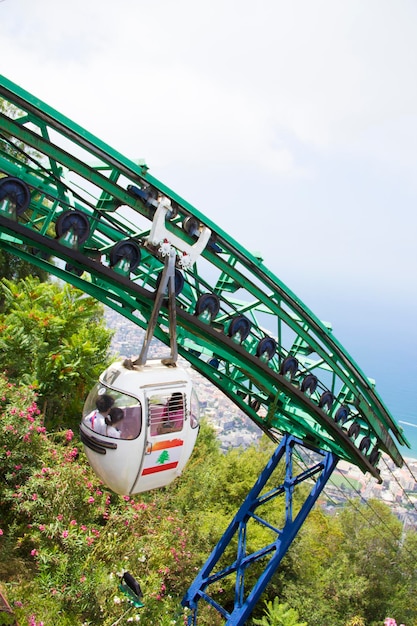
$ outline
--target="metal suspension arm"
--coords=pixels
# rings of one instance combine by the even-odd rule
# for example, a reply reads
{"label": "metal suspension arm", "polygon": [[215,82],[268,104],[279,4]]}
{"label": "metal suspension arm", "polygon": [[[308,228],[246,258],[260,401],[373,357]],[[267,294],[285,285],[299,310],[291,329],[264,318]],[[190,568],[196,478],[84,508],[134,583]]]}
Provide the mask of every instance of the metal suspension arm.
{"label": "metal suspension arm", "polygon": [[158,289],[156,293],[154,306],[149,321],[142,348],[139,356],[131,365],[145,365],[150,344],[153,337],[158,317],[167,289],[168,289],[169,323],[170,345],[171,353],[169,359],[164,359],[164,363],[168,365],[175,365],[177,360],[178,354],[176,326],[175,277],[175,266],[176,254],[174,249],[171,249],[169,253],[165,258],[165,263]]}

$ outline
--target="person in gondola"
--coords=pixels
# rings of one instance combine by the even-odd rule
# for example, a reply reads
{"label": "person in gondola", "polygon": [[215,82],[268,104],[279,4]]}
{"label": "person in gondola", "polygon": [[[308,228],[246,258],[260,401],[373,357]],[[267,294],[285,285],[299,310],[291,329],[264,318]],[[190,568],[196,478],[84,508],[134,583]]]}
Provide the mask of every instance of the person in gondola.
{"label": "person in gondola", "polygon": [[124,418],[124,412],[121,408],[113,406],[110,410],[108,416],[105,418],[106,430],[105,434],[110,437],[120,438],[121,432],[119,428],[121,422]]}
{"label": "person in gondola", "polygon": [[182,429],[184,418],[184,408],[183,395],[179,392],[174,392],[169,399],[166,408],[160,430],[160,434],[168,432],[175,432]]}
{"label": "person in gondola", "polygon": [[106,421],[105,421],[108,416],[110,411],[114,404],[114,398],[108,394],[103,394],[96,397],[96,410],[92,411],[84,420],[91,429],[97,433],[105,435],[107,426]]}

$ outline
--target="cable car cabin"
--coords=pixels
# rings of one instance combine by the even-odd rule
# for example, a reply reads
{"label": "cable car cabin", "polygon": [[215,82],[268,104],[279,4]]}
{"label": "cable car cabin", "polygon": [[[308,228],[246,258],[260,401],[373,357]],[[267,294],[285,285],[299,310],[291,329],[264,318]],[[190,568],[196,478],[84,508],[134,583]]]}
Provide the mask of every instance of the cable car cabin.
{"label": "cable car cabin", "polygon": [[193,450],[198,432],[199,418],[199,403],[188,372],[184,368],[164,366],[160,360],[148,360],[146,364],[129,370],[119,361],[111,365],[100,377],[99,381],[87,397],[83,411],[83,419],[79,429],[89,463],[102,481],[115,492],[122,495],[134,494],[165,486],[180,475]]}

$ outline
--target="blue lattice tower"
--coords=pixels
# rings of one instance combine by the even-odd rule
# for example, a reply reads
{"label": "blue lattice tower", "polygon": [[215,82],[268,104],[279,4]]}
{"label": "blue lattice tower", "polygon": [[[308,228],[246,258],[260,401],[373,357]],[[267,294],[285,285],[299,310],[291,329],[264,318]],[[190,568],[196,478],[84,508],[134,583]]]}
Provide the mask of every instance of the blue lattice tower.
{"label": "blue lattice tower", "polygon": [[[326,484],[336,466],[338,459],[333,453],[321,451],[313,453],[300,441],[290,435],[285,435],[237,513],[184,596],[183,605],[190,608],[192,613],[189,619],[189,626],[198,624],[198,609],[200,600],[207,602],[224,617],[226,626],[241,626],[245,623],[290,546]],[[270,531],[275,537],[271,542],[251,553],[248,552],[248,526],[251,522],[262,525]],[[278,497],[285,498],[285,517],[281,528],[275,527],[257,513],[258,508],[268,509],[268,504]],[[234,595],[233,608],[226,609],[220,602],[222,594],[211,595],[210,588],[225,579],[230,577],[234,578]],[[263,570],[251,588],[247,589],[245,583],[246,574],[254,564],[261,561],[263,565]],[[228,564],[216,569],[233,541],[236,545],[235,558]],[[302,502],[297,511],[294,510],[294,492],[299,485],[304,486]],[[271,481],[281,464],[285,465],[284,478],[275,486],[271,486]],[[301,470],[300,457],[306,467]]]}

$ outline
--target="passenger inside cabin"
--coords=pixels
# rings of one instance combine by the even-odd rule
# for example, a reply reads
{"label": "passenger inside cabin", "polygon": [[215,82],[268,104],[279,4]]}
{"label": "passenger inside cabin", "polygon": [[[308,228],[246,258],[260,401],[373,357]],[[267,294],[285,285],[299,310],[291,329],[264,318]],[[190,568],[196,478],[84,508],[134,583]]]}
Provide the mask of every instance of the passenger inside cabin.
{"label": "passenger inside cabin", "polygon": [[110,437],[120,438],[121,434],[120,428],[119,428],[124,417],[124,412],[121,408],[113,406],[110,410],[108,415],[105,419],[106,429],[106,435]]}
{"label": "passenger inside cabin", "polygon": [[98,433],[105,435],[107,426],[105,419],[108,417],[110,411],[114,404],[114,398],[108,394],[97,395],[96,404],[96,409],[86,416],[84,421],[85,421],[89,428]]}
{"label": "passenger inside cabin", "polygon": [[181,430],[183,426],[184,416],[184,405],[183,394],[179,392],[174,392],[169,399],[165,409],[163,419],[160,427],[159,434],[170,432],[175,432]]}

